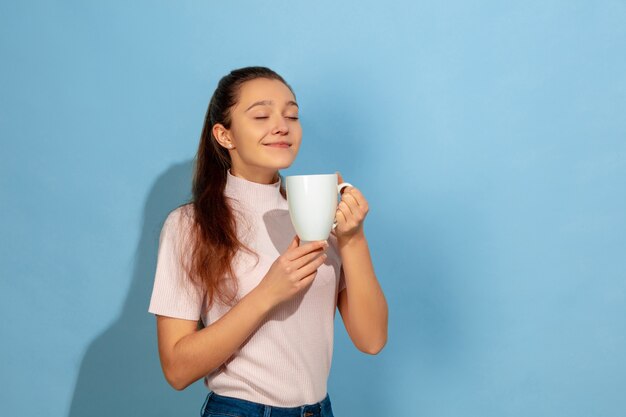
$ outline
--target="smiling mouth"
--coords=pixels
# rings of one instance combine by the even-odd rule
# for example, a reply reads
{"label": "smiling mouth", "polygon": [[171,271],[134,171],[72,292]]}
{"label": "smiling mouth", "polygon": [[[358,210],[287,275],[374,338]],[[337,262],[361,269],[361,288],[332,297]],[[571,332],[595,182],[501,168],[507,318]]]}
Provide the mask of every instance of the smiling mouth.
{"label": "smiling mouth", "polygon": [[292,145],[284,143],[277,143],[275,144],[267,144],[263,145],[266,146],[276,148],[288,148]]}

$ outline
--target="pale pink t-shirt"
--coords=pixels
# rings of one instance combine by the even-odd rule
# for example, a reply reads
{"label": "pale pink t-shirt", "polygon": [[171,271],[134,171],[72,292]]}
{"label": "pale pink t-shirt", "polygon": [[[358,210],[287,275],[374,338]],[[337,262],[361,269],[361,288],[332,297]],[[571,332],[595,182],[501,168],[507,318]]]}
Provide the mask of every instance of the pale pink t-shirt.
{"label": "pale pink t-shirt", "polygon": [[[204,384],[215,393],[274,406],[291,407],[318,402],[326,396],[333,351],[333,329],[338,293],[346,287],[335,235],[331,234],[328,239],[327,259],[319,269],[311,287],[276,307],[266,318],[257,330],[227,361],[204,378]],[[296,233],[290,220],[287,202],[279,192],[280,180],[273,184],[260,184],[232,175],[229,169],[224,195],[235,200],[231,202],[238,220],[237,231],[239,238],[259,255],[259,263],[255,266],[256,258],[241,250],[234,259],[234,267],[238,280],[240,298],[254,289],[263,278],[276,258],[285,251]],[[153,290],[148,311],[155,314],[196,321],[201,317],[205,327],[216,321],[230,309],[216,301],[207,315],[201,314],[207,299],[190,282],[179,262],[176,246],[182,236],[181,229],[189,225],[193,214],[190,204],[174,209],[168,216],[160,234],[158,257]]]}

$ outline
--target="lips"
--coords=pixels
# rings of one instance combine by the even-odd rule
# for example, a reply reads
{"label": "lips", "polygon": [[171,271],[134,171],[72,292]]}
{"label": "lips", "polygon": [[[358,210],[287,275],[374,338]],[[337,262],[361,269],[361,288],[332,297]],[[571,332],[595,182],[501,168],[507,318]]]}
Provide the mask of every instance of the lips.
{"label": "lips", "polygon": [[264,145],[266,146],[282,148],[287,148],[291,146],[289,143],[285,142],[277,142],[273,143],[269,143]]}

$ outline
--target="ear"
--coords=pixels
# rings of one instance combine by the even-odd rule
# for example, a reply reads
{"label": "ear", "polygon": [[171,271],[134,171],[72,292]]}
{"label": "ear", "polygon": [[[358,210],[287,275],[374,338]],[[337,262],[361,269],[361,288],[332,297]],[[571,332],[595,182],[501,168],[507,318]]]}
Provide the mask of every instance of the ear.
{"label": "ear", "polygon": [[220,145],[226,148],[228,148],[229,142],[228,131],[222,124],[218,123],[217,123],[213,126],[212,131],[213,137],[217,140]]}

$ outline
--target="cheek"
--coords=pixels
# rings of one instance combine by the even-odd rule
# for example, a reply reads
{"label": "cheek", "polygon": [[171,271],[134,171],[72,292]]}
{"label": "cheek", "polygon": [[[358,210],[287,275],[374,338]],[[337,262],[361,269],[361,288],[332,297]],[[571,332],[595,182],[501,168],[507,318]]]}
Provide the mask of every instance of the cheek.
{"label": "cheek", "polygon": [[300,124],[298,124],[298,125],[292,128],[291,135],[294,141],[295,142],[300,143],[302,139],[302,128]]}
{"label": "cheek", "polygon": [[294,132],[292,131],[290,136],[292,143],[292,148],[296,151],[300,148],[302,141],[302,136],[301,132]]}
{"label": "cheek", "polygon": [[265,137],[269,134],[270,130],[265,126],[257,126],[250,124],[244,124],[246,125],[241,125],[236,129],[232,130],[235,138],[239,143],[243,143],[252,145],[255,144],[259,144],[262,140]]}

